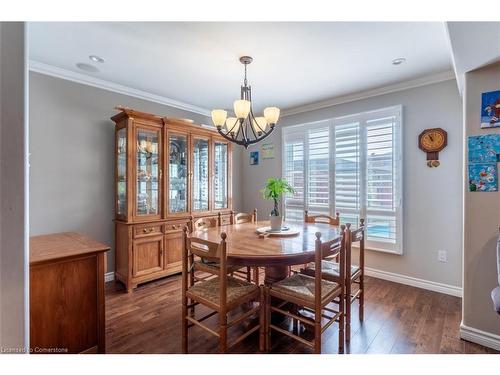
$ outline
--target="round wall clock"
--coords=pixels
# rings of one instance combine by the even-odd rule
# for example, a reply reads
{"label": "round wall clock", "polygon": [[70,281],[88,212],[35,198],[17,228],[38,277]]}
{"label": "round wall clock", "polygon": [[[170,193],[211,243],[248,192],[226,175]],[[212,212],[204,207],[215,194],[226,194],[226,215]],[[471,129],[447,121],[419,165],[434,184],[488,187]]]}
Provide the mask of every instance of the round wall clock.
{"label": "round wall clock", "polygon": [[420,149],[427,153],[427,165],[430,167],[437,167],[440,165],[439,158],[439,151],[443,150],[447,145],[447,132],[440,128],[433,128],[429,129],[425,129],[419,136],[418,141]]}

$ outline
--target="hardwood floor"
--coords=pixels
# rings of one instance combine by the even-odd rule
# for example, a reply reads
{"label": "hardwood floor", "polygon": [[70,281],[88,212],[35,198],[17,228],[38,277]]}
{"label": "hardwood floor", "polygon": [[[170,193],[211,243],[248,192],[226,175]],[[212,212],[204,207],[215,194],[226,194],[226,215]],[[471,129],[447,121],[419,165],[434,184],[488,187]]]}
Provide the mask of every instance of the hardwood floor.
{"label": "hardwood floor", "polygon": [[[491,349],[459,339],[459,327],[461,319],[461,299],[455,297],[373,278],[366,277],[365,320],[361,325],[357,317],[357,303],[353,308],[352,331],[351,343],[347,347],[346,353],[498,353]],[[131,293],[126,293],[121,283],[109,282],[106,286],[106,353],[180,353],[181,347],[180,276],[172,276],[143,285]],[[218,353],[217,338],[194,326],[189,332],[189,353]],[[272,353],[311,353],[310,349],[282,335],[273,335],[273,344]],[[323,353],[337,353],[337,344],[338,332],[336,326],[331,326],[323,335]],[[258,353],[258,335],[254,334],[231,350],[235,353]],[[206,320],[215,324],[218,315]]]}

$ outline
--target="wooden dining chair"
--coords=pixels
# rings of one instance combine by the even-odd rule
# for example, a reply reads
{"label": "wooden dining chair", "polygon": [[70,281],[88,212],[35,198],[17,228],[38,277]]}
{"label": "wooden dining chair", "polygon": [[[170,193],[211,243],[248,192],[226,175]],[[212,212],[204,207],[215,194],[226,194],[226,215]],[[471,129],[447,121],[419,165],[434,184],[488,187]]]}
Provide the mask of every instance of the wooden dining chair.
{"label": "wooden dining chair", "polygon": [[190,228],[192,232],[195,231],[206,230],[210,228],[217,227],[220,225],[220,220],[219,218],[211,217],[204,217],[196,219],[195,220],[192,216],[190,219]]}
{"label": "wooden dining chair", "polygon": [[[345,317],[346,327],[345,334],[347,342],[350,341],[351,325],[351,306],[357,299],[359,303],[358,313],[360,322],[364,320],[364,276],[365,272],[364,268],[365,258],[365,230],[364,219],[360,219],[360,226],[355,230],[351,231],[351,223],[346,224],[346,235],[345,287],[346,288],[345,295],[346,299],[345,308]],[[340,282],[342,277],[341,272],[342,266],[337,262],[328,260],[324,260],[321,265],[322,277],[323,279],[334,282]],[[318,267],[315,263],[309,263],[306,267],[300,270],[300,273],[311,276],[316,276]],[[351,250],[353,242],[359,242],[359,260],[358,265],[352,264],[352,252]],[[357,290],[353,291],[352,285],[357,285]]]}
{"label": "wooden dining chair", "polygon": [[[264,323],[263,292],[261,287],[243,280],[228,276],[226,253],[226,233],[222,232],[220,243],[190,237],[186,227],[183,234],[182,281],[182,353],[188,353],[188,329],[194,325],[219,338],[219,352],[224,353],[259,329],[260,333],[259,349],[263,352],[265,342],[264,333],[265,327]],[[194,272],[194,256],[216,262],[219,266],[219,273],[217,277],[191,285],[189,274]],[[229,328],[252,319],[259,315],[258,323],[251,327],[229,344],[227,333]],[[202,317],[196,319],[194,308],[200,304],[214,310]],[[202,322],[218,313],[218,330],[216,331],[202,323]],[[228,314],[244,304],[251,304],[251,309],[231,315],[231,321],[228,321]],[[192,313],[187,312],[192,309]]]}
{"label": "wooden dining chair", "polygon": [[[342,226],[343,233],[341,237],[333,240],[322,242],[320,232],[316,232],[315,251],[315,264],[319,269],[324,258],[335,255],[339,256],[341,267],[341,277],[338,283],[323,279],[319,273],[313,277],[299,273],[295,274],[273,284],[266,288],[266,350],[271,349],[271,331],[276,331],[288,336],[312,348],[316,354],[321,354],[321,337],[323,332],[336,321],[339,325],[339,340],[338,349],[339,353],[343,353],[344,347],[344,312],[345,294],[344,276],[346,236],[345,226]],[[314,328],[314,339],[310,341],[291,332],[273,324],[271,318],[272,311],[292,318],[293,322],[298,321]],[[296,313],[299,310],[304,310],[313,314],[314,318],[310,319]],[[328,306],[335,301],[338,305],[338,310]],[[272,298],[276,298],[280,301],[277,305],[272,303]],[[288,311],[283,309],[288,304],[292,304]],[[323,317],[328,321],[322,326]]]}
{"label": "wooden dining chair", "polygon": [[331,217],[332,216],[322,214],[318,215],[310,215],[308,214],[308,210],[304,210],[304,221],[307,223],[324,223],[337,226],[340,225],[340,215],[337,211],[335,218]]}
{"label": "wooden dining chair", "polygon": [[[337,212],[335,218],[328,215],[323,214],[315,215],[310,215],[308,214],[308,210],[304,210],[304,222],[307,223],[322,223],[337,226],[341,225],[340,224],[340,216],[339,212]],[[303,267],[307,267],[307,264],[304,264]]]}
{"label": "wooden dining chair", "polygon": [[[240,224],[252,222],[257,222],[257,209],[254,209],[252,213],[246,213],[242,212],[235,214],[232,210],[231,215],[231,224]],[[253,267],[253,282],[257,285],[259,285],[259,267]],[[249,278],[246,280],[250,281],[251,269],[250,267],[247,267],[246,274]]]}
{"label": "wooden dining chair", "polygon": [[[197,276],[194,272],[190,274],[191,280],[193,284],[197,281],[202,281],[219,274],[219,264],[214,261],[210,261],[206,259],[198,258],[193,262],[196,266],[196,270],[201,271],[209,276]],[[221,226],[221,214],[217,218],[211,217],[205,217],[196,219],[190,218],[190,228],[191,232],[198,231],[204,231],[210,228]],[[247,281],[251,282],[251,271],[249,267],[246,268],[238,265],[231,265],[227,267],[228,273],[232,276],[235,274],[246,279]]]}
{"label": "wooden dining chair", "polygon": [[235,214],[232,210],[231,215],[231,224],[238,224],[250,222],[256,222],[257,220],[257,209],[254,209],[252,213],[248,213],[242,212]]}

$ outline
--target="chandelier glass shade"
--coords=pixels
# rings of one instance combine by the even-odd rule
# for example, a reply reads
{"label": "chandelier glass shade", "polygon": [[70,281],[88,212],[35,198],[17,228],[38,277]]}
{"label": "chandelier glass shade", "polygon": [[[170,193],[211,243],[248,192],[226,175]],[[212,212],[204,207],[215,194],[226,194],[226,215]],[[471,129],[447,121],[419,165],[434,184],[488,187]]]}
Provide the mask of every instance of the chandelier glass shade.
{"label": "chandelier glass shade", "polygon": [[268,107],[264,109],[263,116],[255,117],[252,108],[252,99],[251,86],[248,85],[247,78],[247,65],[251,63],[253,59],[248,56],[242,56],[239,61],[244,64],[245,70],[244,81],[241,87],[241,98],[233,102],[234,117],[228,117],[228,111],[221,109],[215,109],[211,111],[212,120],[218,131],[222,136],[230,141],[243,146],[246,148],[250,145],[258,142],[266,138],[272,133],[279,118],[280,113],[280,109],[276,107]]}

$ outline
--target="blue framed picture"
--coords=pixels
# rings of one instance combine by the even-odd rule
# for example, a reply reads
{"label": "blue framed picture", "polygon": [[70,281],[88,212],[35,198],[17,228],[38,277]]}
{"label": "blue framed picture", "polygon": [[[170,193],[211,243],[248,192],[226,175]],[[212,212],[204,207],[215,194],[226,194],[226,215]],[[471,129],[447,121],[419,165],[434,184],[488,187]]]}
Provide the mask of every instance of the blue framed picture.
{"label": "blue framed picture", "polygon": [[251,151],[250,154],[250,165],[258,165],[259,163],[259,151]]}
{"label": "blue framed picture", "polygon": [[500,90],[496,91],[482,93],[481,98],[481,128],[487,128],[500,127]]}
{"label": "blue framed picture", "polygon": [[491,163],[479,163],[469,164],[469,191],[474,192],[494,192],[498,191],[497,173],[496,162]]}
{"label": "blue framed picture", "polygon": [[484,134],[486,135],[474,136],[468,136],[468,159],[470,163],[496,162],[500,161],[500,134]]}

